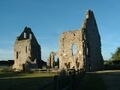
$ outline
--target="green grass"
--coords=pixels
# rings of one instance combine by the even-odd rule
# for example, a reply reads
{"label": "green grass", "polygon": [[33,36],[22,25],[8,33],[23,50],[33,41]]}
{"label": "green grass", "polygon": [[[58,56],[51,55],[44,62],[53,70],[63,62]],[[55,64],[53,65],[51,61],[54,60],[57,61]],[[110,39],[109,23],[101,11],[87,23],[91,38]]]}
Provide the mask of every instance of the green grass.
{"label": "green grass", "polygon": [[81,90],[106,90],[106,86],[101,76],[98,74],[94,72],[95,73],[86,73],[86,74],[81,84]]}
{"label": "green grass", "polygon": [[[45,87],[44,90],[54,90],[53,89],[54,85],[53,83],[53,79],[54,75],[58,74],[56,73],[48,72],[44,72],[28,73],[22,73],[6,72],[0,72],[0,90],[42,90],[41,87]],[[104,81],[102,77],[104,75],[109,76],[113,75],[111,76],[118,79],[119,78],[119,74],[117,74],[120,70],[116,70],[112,71],[108,70],[110,71],[104,71],[94,72],[86,73],[85,77],[83,79],[80,84],[78,88],[78,90],[106,90],[107,87],[106,86]],[[111,74],[112,73],[114,74]]]}
{"label": "green grass", "polygon": [[120,70],[107,70],[103,71],[100,71],[96,73],[100,75],[103,77],[104,81],[106,84],[108,90],[120,90]]}
{"label": "green grass", "polygon": [[22,73],[8,72],[0,72],[0,79],[4,78],[4,79],[17,78],[30,78],[43,77],[48,77],[53,76],[57,73],[51,73],[53,72],[48,73],[50,72],[46,72],[38,73],[40,72],[32,73]]}
{"label": "green grass", "polygon": [[[42,73],[37,73],[39,72],[35,73],[21,73],[5,72],[0,72],[0,90],[40,90],[40,88],[45,86],[46,85],[53,82],[53,76],[57,74],[55,73],[48,73],[50,72]],[[50,86],[51,88],[51,85]]]}

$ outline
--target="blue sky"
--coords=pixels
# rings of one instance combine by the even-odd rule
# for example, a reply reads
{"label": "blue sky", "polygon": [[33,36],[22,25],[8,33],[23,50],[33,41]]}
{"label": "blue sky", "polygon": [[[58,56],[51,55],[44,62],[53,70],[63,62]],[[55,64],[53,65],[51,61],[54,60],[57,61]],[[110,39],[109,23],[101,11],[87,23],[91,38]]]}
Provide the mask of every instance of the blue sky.
{"label": "blue sky", "polygon": [[13,59],[13,46],[16,38],[23,30],[25,26],[30,26],[35,35],[42,48],[42,59],[45,60],[47,59],[50,52],[53,51],[57,51],[59,46],[59,41],[60,35],[62,32],[71,30],[80,29],[82,23],[85,18],[85,14],[86,10],[90,9],[93,10],[97,21],[97,23],[101,37],[102,45],[102,52],[104,59],[108,59],[111,57],[111,53],[115,52],[116,48],[120,46],[120,37],[119,39],[120,33],[120,0],[0,0],[0,60],[4,59]]}

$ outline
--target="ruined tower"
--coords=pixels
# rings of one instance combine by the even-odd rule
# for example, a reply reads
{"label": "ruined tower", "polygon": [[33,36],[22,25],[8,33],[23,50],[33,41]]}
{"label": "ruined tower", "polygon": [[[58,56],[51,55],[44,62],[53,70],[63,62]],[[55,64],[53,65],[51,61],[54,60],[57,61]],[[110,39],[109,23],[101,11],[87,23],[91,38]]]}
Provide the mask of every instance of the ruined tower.
{"label": "ruined tower", "polygon": [[92,11],[90,10],[88,10],[86,14],[86,18],[83,23],[83,24],[80,30],[75,30],[62,33],[60,40],[60,47],[58,52],[59,62],[59,66],[60,70],[63,69],[76,69],[74,70],[83,69],[89,71],[93,71],[98,70],[102,68],[103,60],[103,58],[101,52],[101,45],[100,36],[98,30],[98,29],[94,15]]}
{"label": "ruined tower", "polygon": [[21,70],[40,67],[41,57],[41,48],[36,39],[32,31],[31,32],[31,28],[27,27],[25,27],[23,32],[22,32],[20,36],[18,36],[15,42],[14,47],[14,62],[13,69],[17,70]]}

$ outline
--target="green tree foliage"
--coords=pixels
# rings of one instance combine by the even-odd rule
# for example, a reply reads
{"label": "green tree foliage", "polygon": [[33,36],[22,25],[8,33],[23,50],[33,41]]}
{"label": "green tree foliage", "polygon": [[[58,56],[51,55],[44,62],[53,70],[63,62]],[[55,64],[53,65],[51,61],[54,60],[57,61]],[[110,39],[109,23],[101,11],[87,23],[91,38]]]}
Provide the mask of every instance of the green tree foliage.
{"label": "green tree foliage", "polygon": [[59,58],[56,59],[58,60],[54,62],[54,66],[59,66]]}
{"label": "green tree foliage", "polygon": [[104,61],[104,65],[112,65],[112,61],[110,60],[106,61]]}
{"label": "green tree foliage", "polygon": [[116,52],[112,54],[111,60],[114,60],[112,61],[116,60],[120,60],[120,47],[118,47],[116,51],[114,51]]}

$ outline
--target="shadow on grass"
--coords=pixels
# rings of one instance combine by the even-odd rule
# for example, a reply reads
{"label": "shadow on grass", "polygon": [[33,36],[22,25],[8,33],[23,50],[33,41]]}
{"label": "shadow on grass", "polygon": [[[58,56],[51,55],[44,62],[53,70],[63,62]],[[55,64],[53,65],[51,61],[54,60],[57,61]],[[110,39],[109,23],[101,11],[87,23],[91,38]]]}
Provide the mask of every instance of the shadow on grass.
{"label": "shadow on grass", "polygon": [[13,77],[22,76],[22,73],[12,72],[0,72],[0,78]]}
{"label": "shadow on grass", "polygon": [[86,73],[85,77],[84,77],[82,82],[80,86],[80,90],[106,90],[106,86],[103,79],[102,80],[101,74],[93,73]]}
{"label": "shadow on grass", "polygon": [[41,77],[39,78],[23,78],[9,79],[0,79],[0,90],[41,90],[39,89],[50,83],[53,81],[53,77]]}
{"label": "shadow on grass", "polygon": [[[36,72],[35,74],[33,73],[34,74],[18,73],[9,73],[11,72],[7,73],[9,72],[5,73],[5,72],[1,74],[0,75],[0,90],[44,90],[41,88],[45,88],[46,85],[48,89],[44,89],[47,90],[54,90],[50,88],[53,88],[52,84],[53,80],[53,76],[52,74],[49,76],[50,75],[46,76],[42,76],[40,75],[42,74],[46,74],[44,73],[38,73],[36,74],[41,76],[37,76],[35,78]],[[30,77],[24,77],[24,75],[28,75],[29,76],[30,74]],[[33,76],[33,77],[31,76],[32,74]],[[45,73],[48,74],[50,73]]]}
{"label": "shadow on grass", "polygon": [[105,83],[108,90],[120,90],[120,70],[109,70],[105,71],[101,71],[96,73],[100,75],[101,75],[104,80]]}
{"label": "shadow on grass", "polygon": [[[54,86],[53,81],[54,75],[47,73],[37,73],[37,74],[35,73],[31,74],[17,73],[13,73],[7,72],[9,73],[4,73],[0,74],[0,90],[54,90]],[[120,75],[120,72],[106,72],[103,71],[99,72],[92,72],[92,73],[90,72],[86,73],[85,77],[84,77],[80,83],[81,84],[77,87],[78,89],[76,90],[106,90],[106,88],[107,88],[103,79],[102,76],[105,75],[108,77],[110,75],[115,76],[113,75],[117,76]],[[27,76],[27,75],[31,77],[25,77],[25,75]]]}

